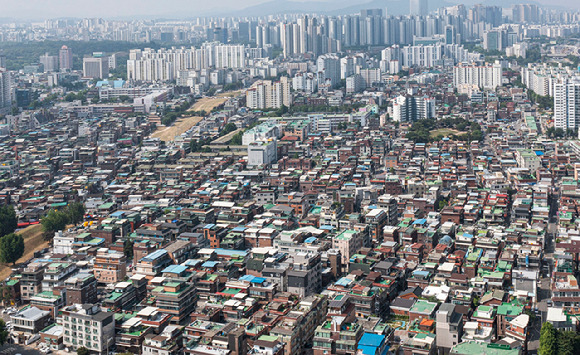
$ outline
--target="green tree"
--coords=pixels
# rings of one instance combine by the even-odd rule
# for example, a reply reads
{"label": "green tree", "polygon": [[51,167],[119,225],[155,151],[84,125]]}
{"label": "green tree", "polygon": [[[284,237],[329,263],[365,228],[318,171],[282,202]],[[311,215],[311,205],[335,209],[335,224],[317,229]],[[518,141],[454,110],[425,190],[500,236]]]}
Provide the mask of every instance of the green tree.
{"label": "green tree", "polygon": [[0,207],[0,236],[3,236],[12,233],[16,230],[18,223],[18,218],[14,209],[13,205],[7,205]]}
{"label": "green tree", "polygon": [[0,346],[1,346],[5,344],[7,339],[8,339],[9,333],[6,327],[4,320],[0,319]]}
{"label": "green tree", "polygon": [[76,224],[83,221],[85,212],[85,209],[83,204],[79,202],[75,202],[68,205],[66,213],[67,211],[67,215],[68,213],[69,223]]}
{"label": "green tree", "polygon": [[220,136],[223,136],[228,134],[236,130],[237,130],[237,126],[233,123],[229,122],[231,123],[226,124],[220,133]]}
{"label": "green tree", "polygon": [[580,353],[580,335],[574,332],[570,331],[557,331],[557,351],[558,355],[571,355]]}
{"label": "green tree", "polygon": [[234,135],[230,141],[230,144],[233,145],[242,145],[243,132],[240,131]]}
{"label": "green tree", "polygon": [[46,216],[42,218],[41,223],[44,231],[50,239],[54,233],[65,228],[68,223],[69,219],[66,213],[61,211],[54,210],[50,210]]}
{"label": "green tree", "polygon": [[540,340],[539,353],[543,355],[556,355],[557,351],[556,332],[552,324],[546,321],[542,326],[540,333]]}
{"label": "green tree", "polygon": [[123,247],[124,254],[128,259],[132,259],[133,257],[133,249],[134,243],[129,239],[127,239],[124,243],[124,249]]}
{"label": "green tree", "polygon": [[6,263],[10,263],[14,264],[23,254],[25,249],[23,237],[17,234],[11,233],[0,238],[0,261]]}
{"label": "green tree", "polygon": [[85,347],[81,347],[77,349],[77,355],[89,355],[90,353],[90,351]]}

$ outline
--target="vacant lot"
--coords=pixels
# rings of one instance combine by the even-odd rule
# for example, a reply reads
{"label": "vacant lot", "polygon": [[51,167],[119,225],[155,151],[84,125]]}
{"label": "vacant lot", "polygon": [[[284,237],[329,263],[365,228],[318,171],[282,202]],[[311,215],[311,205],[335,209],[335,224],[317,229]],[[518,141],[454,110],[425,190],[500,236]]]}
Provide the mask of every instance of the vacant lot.
{"label": "vacant lot", "polygon": [[159,138],[163,141],[174,141],[175,137],[180,135],[199,123],[203,118],[204,117],[197,116],[179,117],[172,126],[158,126],[157,130],[152,134],[152,138]]}
{"label": "vacant lot", "polygon": [[[18,234],[22,235],[24,239],[25,246],[25,250],[23,255],[17,262],[17,264],[28,260],[33,257],[34,253],[35,252],[44,248],[48,247],[49,243],[43,239],[42,227],[39,223],[38,225],[33,225],[21,230]],[[0,280],[3,280],[9,276],[11,272],[11,264],[0,264]]]}
{"label": "vacant lot", "polygon": [[[197,111],[205,111],[209,113],[212,110],[220,105],[224,103],[228,100],[228,97],[207,97],[199,100],[190,108],[190,110]],[[229,93],[227,93],[222,94],[225,95]]]}
{"label": "vacant lot", "polygon": [[235,97],[241,94],[242,91],[240,90],[236,90],[238,91],[232,91],[221,93],[215,96],[220,97],[226,97],[228,98]]}
{"label": "vacant lot", "polygon": [[445,136],[456,135],[460,135],[465,133],[467,132],[459,131],[454,129],[448,128],[442,128],[440,129],[434,130],[430,132],[430,136],[432,137],[436,137],[440,135]]}

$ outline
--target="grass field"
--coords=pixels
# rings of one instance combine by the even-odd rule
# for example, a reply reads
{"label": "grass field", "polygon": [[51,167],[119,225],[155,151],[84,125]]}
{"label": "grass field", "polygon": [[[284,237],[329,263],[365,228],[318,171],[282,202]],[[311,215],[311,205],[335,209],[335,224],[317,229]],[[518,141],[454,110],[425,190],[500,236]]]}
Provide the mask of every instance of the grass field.
{"label": "grass field", "polygon": [[[21,263],[33,257],[34,253],[35,252],[42,249],[47,247],[49,244],[49,242],[44,240],[42,231],[42,227],[39,223],[38,225],[33,225],[21,230],[18,234],[22,235],[24,239],[25,246],[25,250],[23,256],[16,263]],[[0,264],[0,280],[3,280],[9,276],[11,272],[11,264]]]}
{"label": "grass field", "polygon": [[198,116],[190,116],[188,117],[183,117],[176,120],[173,125],[169,126],[158,126],[157,130],[150,136],[154,138],[159,138],[165,142],[174,140],[176,136],[180,135],[199,123],[204,117]]}
{"label": "grass field", "polygon": [[439,135],[445,136],[456,135],[460,135],[465,133],[467,132],[459,131],[454,129],[446,128],[442,128],[440,129],[434,130],[430,132],[430,136],[432,137],[436,137]]}

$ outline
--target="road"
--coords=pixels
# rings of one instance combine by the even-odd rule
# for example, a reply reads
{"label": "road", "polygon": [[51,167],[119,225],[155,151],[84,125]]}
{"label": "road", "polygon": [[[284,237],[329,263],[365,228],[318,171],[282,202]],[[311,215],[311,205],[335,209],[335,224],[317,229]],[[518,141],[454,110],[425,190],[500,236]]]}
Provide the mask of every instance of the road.
{"label": "road", "polygon": [[13,355],[17,354],[28,355],[39,355],[43,354],[40,351],[25,347],[21,345],[11,344],[5,344],[4,346],[0,347],[0,355]]}

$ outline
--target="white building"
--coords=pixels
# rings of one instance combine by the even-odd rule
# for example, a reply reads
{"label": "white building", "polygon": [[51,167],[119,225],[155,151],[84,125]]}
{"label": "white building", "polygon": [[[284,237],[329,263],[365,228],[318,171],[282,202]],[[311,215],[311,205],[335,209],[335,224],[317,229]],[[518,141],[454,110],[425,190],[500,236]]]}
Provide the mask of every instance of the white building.
{"label": "white building", "polygon": [[566,79],[561,82],[554,85],[554,127],[564,129],[576,129],[580,124],[580,78],[575,78],[573,79]]}
{"label": "white building", "polygon": [[65,235],[62,231],[57,231],[53,239],[53,252],[56,254],[63,254],[68,255],[74,253],[73,246],[75,239],[73,235],[69,234]]}
{"label": "white building", "polygon": [[52,56],[47,53],[43,54],[45,55],[40,56],[40,63],[42,64],[44,68],[44,72],[53,72],[58,70],[58,56]]}
{"label": "white building", "polygon": [[317,91],[317,80],[316,76],[312,73],[297,73],[292,80],[292,88],[296,91],[302,91],[308,93],[313,93]]}
{"label": "white building", "polygon": [[366,88],[367,87],[363,78],[360,74],[356,74],[349,76],[346,80],[346,93],[350,94],[351,93],[356,93],[360,92]]}
{"label": "white building", "polygon": [[337,87],[340,82],[341,73],[340,72],[340,62],[339,57],[335,54],[326,54],[318,57],[317,63],[318,83],[320,87],[324,83],[326,84],[328,80],[331,88]]}
{"label": "white building", "polygon": [[87,78],[99,78],[106,79],[109,74],[109,68],[108,57],[89,57],[87,58],[83,58],[83,76]]}
{"label": "white building", "polygon": [[9,113],[11,107],[13,102],[11,92],[12,92],[11,87],[11,77],[9,72],[0,70],[0,114],[5,114]]}
{"label": "white building", "polygon": [[277,139],[280,138],[282,132],[279,126],[275,120],[267,121],[253,128],[249,129],[245,131],[242,137],[242,145],[248,145],[255,141],[260,140],[267,140],[271,138]]}
{"label": "white building", "polygon": [[255,166],[269,164],[273,163],[277,161],[277,144],[276,139],[270,139],[266,140],[261,140],[255,141],[249,144],[247,149],[248,155],[248,166]]}
{"label": "white building", "polygon": [[144,81],[170,81],[179,77],[179,72],[186,73],[191,70],[218,69],[242,69],[246,67],[246,62],[245,53],[246,47],[242,45],[224,44],[216,42],[203,43],[199,48],[184,48],[186,47],[155,50],[149,48],[142,50],[138,49],[130,51],[129,58],[127,62],[127,76],[129,80]]}
{"label": "white building", "polygon": [[283,106],[290,107],[292,104],[292,98],[290,80],[288,77],[281,77],[280,80],[275,82],[268,80],[259,81],[253,84],[251,88],[246,91],[246,104],[248,108],[255,109],[280,108]]}
{"label": "white building", "polygon": [[393,120],[400,122],[412,122],[420,119],[435,118],[435,98],[424,96],[423,97],[405,96],[401,96],[396,97],[393,103]]}
{"label": "white building", "polygon": [[461,63],[455,66],[453,70],[454,87],[459,87],[465,85],[475,85],[482,89],[494,90],[498,87],[502,85],[503,76],[501,64],[497,62],[493,64],[487,63],[483,65],[478,65],[474,63]]}
{"label": "white building", "polygon": [[62,323],[64,330],[63,344],[75,350],[81,347],[87,348],[91,353],[106,354],[115,341],[115,324],[114,313],[110,312],[103,312],[97,305],[83,304],[75,304],[62,309]]}

